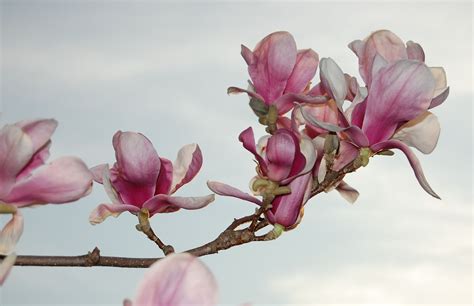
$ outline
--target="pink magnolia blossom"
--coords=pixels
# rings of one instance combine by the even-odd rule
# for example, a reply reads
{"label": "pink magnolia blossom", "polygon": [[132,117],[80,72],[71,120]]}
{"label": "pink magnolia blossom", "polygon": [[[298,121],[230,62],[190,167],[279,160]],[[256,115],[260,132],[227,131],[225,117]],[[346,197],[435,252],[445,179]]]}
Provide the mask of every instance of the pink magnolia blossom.
{"label": "pink magnolia blossom", "polygon": [[[301,136],[288,129],[278,129],[274,135],[262,137],[256,147],[252,129],[248,128],[240,134],[239,139],[247,150],[253,154],[258,162],[258,176],[251,181],[251,187],[254,194],[264,196],[280,187],[290,188],[291,194],[276,194],[271,203],[273,207],[265,213],[267,218],[272,224],[278,224],[288,229],[292,228],[297,225],[302,215],[302,209],[309,197],[312,184],[312,176],[311,171],[317,158],[315,148],[311,140],[306,136]],[[211,190],[217,194],[239,198],[259,205],[263,204],[262,200],[243,192],[238,189],[222,183],[209,181],[208,185]],[[259,185],[257,188],[257,182],[263,182]]]}
{"label": "pink magnolia blossom", "polygon": [[[61,157],[47,164],[51,143],[50,139],[57,126],[57,121],[53,119],[33,120],[23,121],[3,126],[0,130],[0,214],[12,214],[12,218],[3,228],[0,233],[0,254],[8,254],[12,252],[23,231],[23,218],[20,212],[19,208],[50,203],[57,204],[75,201],[90,193],[92,186],[92,174],[82,160],[75,157]],[[0,280],[4,279],[6,274],[14,260],[4,260],[0,269]]]}
{"label": "pink magnolia blossom", "polygon": [[124,306],[189,306],[193,305],[198,306],[212,306],[217,305],[218,295],[218,288],[217,283],[213,275],[209,270],[198,258],[186,253],[171,254],[153,264],[146,272],[144,277],[138,286],[136,297],[133,301],[129,300],[124,300]]}
{"label": "pink magnolia blossom", "polygon": [[116,217],[125,211],[136,214],[143,208],[147,208],[151,216],[157,213],[175,212],[181,208],[186,209],[199,209],[214,201],[214,194],[200,197],[188,197],[172,196],[180,187],[189,182],[196,176],[202,165],[202,155],[198,144],[190,144],[181,148],[174,163],[164,157],[159,157],[151,142],[143,135],[138,133],[118,131],[113,138],[113,145],[117,162],[109,169],[108,164],[101,164],[91,169],[94,174],[94,180],[103,185],[112,203],[99,205],[91,214],[89,220],[93,224],[101,223],[105,218],[112,216]]}
{"label": "pink magnolia blossom", "polygon": [[320,102],[325,101],[325,97],[312,97],[304,94],[308,91],[311,79],[315,76],[319,61],[318,54],[310,49],[297,50],[296,43],[292,35],[287,32],[276,32],[267,36],[259,42],[253,51],[243,45],[241,53],[248,66],[248,71],[252,82],[249,90],[233,87],[228,88],[228,93],[240,93],[245,92],[251,97],[255,98],[262,101],[267,105],[275,105],[280,115],[284,114],[293,108],[295,102]]}
{"label": "pink magnolia blossom", "polygon": [[[439,135],[439,124],[437,118],[427,110],[431,106],[436,88],[436,81],[431,70],[422,61],[407,59],[400,59],[389,62],[377,53],[372,61],[370,74],[365,70],[361,70],[365,77],[370,76],[370,86],[361,89],[352,102],[351,106],[339,117],[342,127],[322,122],[303,111],[305,118],[311,124],[335,132],[339,132],[343,140],[338,158],[335,165],[336,170],[340,169],[353,160],[361,153],[360,148],[370,148],[370,156],[389,149],[399,149],[406,155],[421,186],[431,195],[438,198],[438,196],[429,185],[423,173],[420,163],[408,146],[412,146],[424,153],[430,153],[435,148]],[[400,49],[398,45],[390,52],[384,49],[386,53],[392,55]]]}

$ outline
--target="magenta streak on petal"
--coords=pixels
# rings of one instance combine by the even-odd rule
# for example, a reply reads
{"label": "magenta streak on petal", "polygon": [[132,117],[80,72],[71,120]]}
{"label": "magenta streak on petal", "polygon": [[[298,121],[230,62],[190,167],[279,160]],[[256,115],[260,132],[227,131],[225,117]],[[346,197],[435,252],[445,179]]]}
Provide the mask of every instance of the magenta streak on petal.
{"label": "magenta streak on petal", "polygon": [[288,80],[296,63],[297,51],[295,41],[289,32],[276,32],[267,36],[258,44],[253,52],[254,60],[252,64],[248,66],[248,71],[255,87],[256,92],[262,96],[266,102],[272,102],[282,95],[286,86]]}
{"label": "magenta streak on petal", "polygon": [[423,63],[410,60],[402,60],[389,65],[374,77],[367,100],[366,110],[362,129],[367,136],[371,144],[383,141],[389,139],[395,131],[399,123],[413,119],[426,110],[429,106],[435,86],[434,79],[431,72]]}
{"label": "magenta streak on petal", "polygon": [[436,198],[441,199],[433,190],[430,186],[425,177],[420,163],[418,159],[414,153],[413,153],[409,147],[400,141],[396,140],[389,140],[384,142],[378,143],[372,146],[371,149],[375,152],[391,149],[398,149],[402,151],[406,156],[413,170],[418,181],[424,190],[432,196]]}
{"label": "magenta streak on petal", "polygon": [[290,134],[282,132],[287,130],[278,130],[276,134],[269,138],[266,151],[266,157],[268,164],[268,177],[272,180],[277,182],[282,180],[289,176],[295,159],[297,146],[299,146],[293,139]]}
{"label": "magenta streak on petal", "polygon": [[154,195],[156,186],[154,185],[138,185],[131,182],[122,177],[115,166],[110,170],[110,181],[114,189],[115,189],[123,203],[133,205],[141,208],[143,204]]}
{"label": "magenta streak on petal", "polygon": [[302,93],[305,89],[311,80],[315,75],[319,62],[319,58],[317,53],[311,49],[306,49],[304,50],[299,50],[297,54],[296,64],[293,69],[292,73],[288,80],[285,90],[286,93]]}
{"label": "magenta streak on petal", "polygon": [[253,132],[253,129],[250,127],[245,130],[239,135],[239,140],[243,145],[245,149],[246,149],[254,155],[259,164],[261,170],[266,176],[267,170],[267,165],[264,159],[257,153],[256,149],[255,140]]}
{"label": "magenta streak on petal", "polygon": [[170,188],[172,183],[173,175],[173,166],[171,161],[165,158],[160,158],[161,164],[160,172],[158,177],[157,180],[155,192],[154,195],[161,194],[169,194]]}
{"label": "magenta streak on petal", "polygon": [[19,181],[29,176],[36,169],[41,166],[45,164],[49,157],[50,156],[49,149],[51,145],[51,142],[48,142],[40,149],[34,154],[28,163],[21,171],[17,176],[17,181]]}
{"label": "magenta streak on petal", "polygon": [[203,161],[202,153],[199,146],[196,144],[189,144],[182,147],[179,152],[175,162],[173,165],[173,181],[171,187],[170,194],[174,193],[181,187],[189,182],[197,175],[201,168]]}
{"label": "magenta streak on petal", "polygon": [[296,222],[300,213],[300,211],[304,203],[304,196],[311,179],[311,173],[300,176],[296,178],[288,185],[291,189],[291,193],[287,195],[278,196],[273,200],[272,205],[271,212],[268,216],[270,220],[269,221],[274,224],[277,223],[285,227],[289,227],[293,226]]}

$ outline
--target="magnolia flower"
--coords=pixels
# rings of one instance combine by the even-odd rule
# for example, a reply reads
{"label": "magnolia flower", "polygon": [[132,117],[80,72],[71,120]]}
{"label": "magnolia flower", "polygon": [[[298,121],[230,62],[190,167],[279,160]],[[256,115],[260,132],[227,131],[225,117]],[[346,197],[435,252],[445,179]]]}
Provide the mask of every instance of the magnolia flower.
{"label": "magnolia flower", "polygon": [[190,144],[181,148],[174,164],[166,158],[159,157],[151,142],[143,135],[138,133],[118,131],[113,138],[113,145],[116,157],[116,163],[109,169],[108,164],[101,164],[91,169],[94,175],[94,180],[103,185],[112,203],[99,205],[91,214],[89,220],[93,224],[101,223],[105,218],[112,216],[116,217],[125,211],[137,214],[142,208],[146,208],[151,216],[157,213],[175,212],[181,208],[186,209],[199,209],[214,201],[214,194],[201,197],[186,197],[172,196],[180,187],[189,182],[196,176],[202,165],[202,154],[197,144]]}
{"label": "magnolia flower", "polygon": [[[380,30],[373,33],[363,41],[359,40],[355,40],[349,44],[349,48],[359,57],[359,70],[362,77],[369,88],[371,84],[373,71],[373,66],[376,64],[375,59],[378,55],[387,62],[392,63],[403,59],[407,59],[425,62],[425,55],[423,49],[419,44],[412,41],[408,41],[405,46],[404,42],[397,36],[393,33],[387,30]],[[447,86],[446,73],[442,67],[431,67],[430,69],[436,82],[435,88],[429,108],[432,108],[439,105],[445,101],[449,94],[449,87]]]}
{"label": "magnolia flower", "polygon": [[245,92],[251,97],[264,102],[267,106],[274,105],[280,115],[284,114],[293,108],[295,102],[318,102],[325,101],[325,97],[312,97],[305,95],[311,80],[314,76],[318,67],[319,59],[318,54],[311,49],[297,50],[296,44],[292,35],[287,32],[276,32],[267,36],[259,42],[253,51],[242,44],[241,54],[248,65],[248,71],[252,82],[249,90],[233,87],[228,88],[228,93],[240,93]]}
{"label": "magnolia flower", "polygon": [[258,176],[251,180],[251,189],[255,195],[262,196],[263,200],[257,198],[228,185],[217,182],[208,182],[209,189],[220,195],[235,197],[260,205],[269,204],[265,201],[271,202],[271,209],[266,212],[266,216],[270,223],[277,224],[289,229],[297,225],[302,214],[302,209],[309,197],[312,184],[312,176],[311,171],[316,160],[316,150],[311,140],[306,136],[300,136],[287,129],[278,129],[274,135],[262,137],[256,147],[252,128],[248,128],[240,134],[239,139],[247,150],[253,154],[258,162]]}
{"label": "magnolia flower", "polygon": [[138,286],[136,297],[133,301],[129,300],[124,300],[124,306],[188,306],[192,305],[207,306],[212,306],[217,305],[218,295],[218,288],[216,280],[209,270],[198,258],[186,253],[175,254],[168,256],[154,263],[146,272],[144,277]]}
{"label": "magnolia flower", "polygon": [[409,149],[408,145],[415,147],[424,153],[429,153],[435,148],[439,135],[439,124],[435,117],[427,111],[430,106],[436,85],[432,72],[423,62],[412,60],[400,60],[390,63],[376,54],[372,66],[370,86],[365,90],[361,90],[358,97],[354,98],[351,107],[339,118],[343,123],[342,127],[320,122],[303,111],[305,118],[309,123],[325,129],[340,133],[343,140],[338,158],[335,164],[335,171],[340,169],[359,156],[368,161],[369,156],[391,149],[400,149],[407,157],[421,186],[432,196],[439,198],[437,194],[432,190],[425,178],[420,164],[414,153]]}
{"label": "magnolia flower", "polygon": [[[12,218],[0,232],[0,254],[8,254],[12,252],[23,231],[23,218],[18,208],[50,203],[57,204],[75,201],[90,193],[92,186],[92,175],[83,161],[75,157],[61,157],[47,164],[51,142],[50,138],[57,126],[57,121],[53,119],[21,121],[14,124],[6,125],[0,129],[0,214],[12,214]],[[7,265],[13,264],[14,260],[4,260],[0,269],[0,281],[8,270]]]}

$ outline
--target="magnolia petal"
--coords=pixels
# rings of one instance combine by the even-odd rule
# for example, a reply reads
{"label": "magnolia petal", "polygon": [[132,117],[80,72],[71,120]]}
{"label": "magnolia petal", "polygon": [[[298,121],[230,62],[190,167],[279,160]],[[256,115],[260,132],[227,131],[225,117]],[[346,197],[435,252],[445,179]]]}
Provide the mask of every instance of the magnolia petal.
{"label": "magnolia petal", "polygon": [[425,64],[417,61],[407,60],[401,60],[385,67],[381,72],[374,76],[367,100],[366,109],[362,129],[371,144],[374,144],[388,139],[392,136],[399,124],[413,119],[428,109],[432,98],[435,84],[432,74]]}
{"label": "magnolia petal", "polygon": [[363,117],[361,118],[354,118],[354,122],[352,119],[354,110],[360,103],[364,102],[368,94],[367,88],[365,87],[358,87],[357,92],[351,104],[346,110],[344,114],[347,119],[347,121],[352,123],[355,124],[360,127],[361,125],[356,124],[355,122],[362,122],[362,120],[365,113],[365,108],[361,113],[359,109],[357,116]]}
{"label": "magnolia petal", "polygon": [[359,192],[344,181],[341,181],[336,188],[336,189],[342,197],[350,203],[352,204],[356,201],[359,196]]}
{"label": "magnolia petal", "polygon": [[[383,68],[388,65],[388,61],[378,54],[376,54],[373,59],[371,74],[371,78],[373,79],[382,69]],[[368,84],[368,86],[369,88],[371,84]]]}
{"label": "magnolia petal", "polygon": [[349,142],[345,141],[341,141],[340,143],[339,152],[334,161],[333,167],[331,168],[335,171],[339,171],[342,169],[354,160],[359,154],[359,148],[353,144]]}
{"label": "magnolia petal", "polygon": [[0,254],[8,255],[13,251],[23,232],[24,224],[23,217],[18,209],[12,215],[12,217],[8,223],[4,226],[0,233]]}
{"label": "magnolia petal", "polygon": [[241,47],[241,54],[247,64],[247,65],[251,65],[254,63],[255,59],[255,57],[252,52],[249,48],[242,44]]}
{"label": "magnolia petal", "polygon": [[429,107],[429,109],[436,107],[442,104],[447,98],[449,94],[449,87],[447,87],[442,93],[432,99],[431,103]]}
{"label": "magnolia petal", "polygon": [[322,58],[320,64],[320,76],[322,84],[324,87],[326,92],[336,101],[339,108],[342,108],[342,106],[348,91],[348,85],[344,74],[340,67],[336,63],[332,58]]}
{"label": "magnolia petal", "polygon": [[170,189],[170,194],[174,193],[178,189],[185,184],[191,181],[198,173],[203,163],[203,159],[201,151],[198,145],[194,143],[183,146],[179,151],[176,159],[173,165],[173,176],[172,183]]}
{"label": "magnolia petal", "polygon": [[113,204],[123,204],[123,202],[118,193],[113,186],[110,178],[111,174],[108,165],[101,170],[103,170],[102,177],[103,186],[106,193]]}
{"label": "magnolia petal", "polygon": [[36,152],[49,142],[52,135],[57,128],[58,122],[54,119],[41,119],[39,120],[27,120],[21,121],[15,124],[17,126],[21,128],[31,139],[33,143],[33,150]]}
{"label": "magnolia petal", "polygon": [[35,152],[30,160],[17,176],[16,181],[23,180],[23,179],[31,175],[31,173],[39,167],[44,165],[48,159],[50,155],[49,148],[50,150],[51,142],[46,143],[41,149]]}
{"label": "magnolia petal", "polygon": [[362,42],[356,41],[350,44],[349,47],[355,52],[359,59],[359,70],[363,79],[367,85],[371,85],[372,75],[372,66],[374,62],[374,57],[378,54],[388,62],[391,63],[403,59],[407,59],[408,57],[405,45],[401,39],[393,33],[387,30],[380,30],[373,33]]}
{"label": "magnolia petal", "polygon": [[261,168],[262,172],[267,173],[267,165],[265,161],[258,153],[256,148],[254,135],[253,130],[251,127],[248,128],[239,134],[239,141],[243,143],[244,148],[254,155],[255,158],[258,162],[260,168]]}
{"label": "magnolia petal", "polygon": [[436,116],[430,112],[427,111],[416,118],[406,123],[398,129],[392,138],[397,139],[408,145],[416,148],[424,154],[429,154],[434,150],[437,144],[440,133],[440,125]]}
{"label": "magnolia petal", "polygon": [[0,264],[0,286],[2,286],[3,285],[11,270],[15,263],[17,256],[15,253],[11,253],[11,254],[4,258]]}
{"label": "magnolia petal", "polygon": [[134,301],[134,305],[141,306],[188,306],[192,305],[209,306],[213,306],[217,305],[218,291],[216,280],[210,271],[198,258],[186,253],[174,253],[154,263],[146,272],[144,277],[138,286],[136,297]]}
{"label": "magnolia petal", "polygon": [[384,142],[373,145],[371,148],[375,153],[381,151],[391,149],[398,149],[402,151],[406,156],[413,170],[418,181],[422,187],[427,193],[436,198],[441,199],[433,190],[430,186],[425,177],[420,163],[418,159],[411,149],[406,145],[402,142],[398,140],[389,140]]}
{"label": "magnolia petal", "polygon": [[[312,105],[305,105],[301,107],[319,122],[324,123],[332,124],[334,126],[338,125],[339,118],[338,113],[339,115],[338,106],[334,100],[331,100],[324,104]],[[306,124],[306,128],[308,135],[312,138],[316,137],[327,132],[327,130],[311,124]],[[300,108],[297,108],[295,113],[299,116],[297,119],[304,122],[305,121]]]}
{"label": "magnolia petal", "polygon": [[93,180],[98,183],[103,184],[103,174],[105,170],[105,168],[109,169],[109,165],[105,163],[104,164],[100,164],[91,168],[90,169],[91,172],[93,177]]}
{"label": "magnolia petal", "polygon": [[271,103],[283,94],[291,74],[295,66],[297,55],[296,42],[290,33],[286,32],[276,32],[267,36],[261,41],[258,44],[253,52],[254,58],[252,62],[248,67],[248,71],[254,85],[256,92],[263,97],[266,102]]}
{"label": "magnolia petal", "polygon": [[268,176],[271,180],[279,182],[289,176],[296,158],[297,150],[299,154],[299,143],[296,143],[290,133],[285,133],[281,131],[288,131],[286,130],[278,130],[270,139],[269,137],[266,152],[266,159],[268,162]]}
{"label": "magnolia petal", "polygon": [[435,91],[433,95],[433,97],[435,97],[442,93],[447,87],[447,80],[446,73],[443,67],[431,67],[429,68],[435,80],[436,85],[435,86]]}
{"label": "magnolia petal", "polygon": [[57,204],[75,201],[89,194],[91,190],[93,176],[83,161],[74,157],[62,157],[44,166],[39,168],[28,178],[16,183],[5,201],[11,203],[16,203],[18,207],[28,206],[34,204],[41,204],[52,203]]}
{"label": "magnolia petal", "polygon": [[194,210],[202,208],[206,206],[215,200],[215,195],[213,194],[208,195],[199,197],[187,197],[171,196],[163,194],[158,194],[147,201],[143,204],[143,208],[147,208],[151,214],[172,212],[176,211],[180,209]]}
{"label": "magnolia petal", "polygon": [[286,93],[275,101],[273,104],[277,107],[278,113],[280,116],[286,113],[294,107],[296,103],[322,104],[328,102],[328,97],[324,96],[313,96],[301,94]]}
{"label": "magnolia petal", "polygon": [[228,196],[237,198],[260,205],[261,205],[261,201],[247,193],[245,193],[238,189],[229,185],[222,183],[214,181],[208,181],[207,184],[210,190],[219,195],[224,196]]}
{"label": "magnolia petal", "polygon": [[173,180],[173,165],[171,161],[165,158],[160,158],[161,163],[161,167],[159,175],[157,181],[156,185],[155,194],[169,194],[170,190]]}
{"label": "magnolia petal", "polygon": [[120,169],[120,176],[126,180],[136,185],[140,185],[155,186],[160,169],[160,160],[158,155],[150,140],[140,133],[117,131],[113,137],[113,146],[114,146],[118,169]]}
{"label": "magnolia petal", "polygon": [[[251,90],[248,90],[236,87],[229,87],[227,90],[227,94],[234,94],[247,93],[250,97],[255,98],[262,101],[265,101],[263,97]],[[268,104],[267,101],[266,103]]]}
{"label": "magnolia petal", "polygon": [[285,90],[286,93],[302,93],[305,89],[315,74],[319,63],[319,58],[317,53],[311,49],[306,49],[304,50],[299,50],[297,54],[296,63],[290,76],[287,82]]}
{"label": "magnolia petal", "polygon": [[317,151],[315,146],[311,138],[308,137],[303,135],[301,138],[300,143],[300,148],[301,152],[305,158],[305,166],[301,172],[303,174],[309,172],[314,167],[317,157]]}
{"label": "magnolia petal", "polygon": [[93,225],[101,223],[107,218],[111,216],[116,218],[122,213],[126,211],[135,214],[139,212],[140,208],[136,206],[132,205],[124,204],[119,205],[113,204],[101,204],[95,208],[91,213],[89,217],[89,222]]}
{"label": "magnolia petal", "polygon": [[21,128],[14,125],[7,125],[0,129],[0,199],[4,199],[11,190],[16,180],[17,176],[28,163],[33,155],[34,151],[33,143],[31,139]]}
{"label": "magnolia petal", "polygon": [[288,186],[291,190],[291,193],[286,195],[278,196],[273,200],[271,210],[266,213],[266,215],[270,223],[275,224],[280,224],[286,228],[290,228],[297,223],[301,209],[307,200],[308,191],[311,187],[312,183],[312,174],[308,173],[294,179]]}
{"label": "magnolia petal", "polygon": [[423,62],[425,62],[425,56],[424,51],[420,44],[416,43],[412,41],[408,41],[406,44],[407,47],[406,47],[408,59],[411,59]]}
{"label": "magnolia petal", "polygon": [[327,173],[327,162],[325,158],[323,157],[321,160],[318,170],[317,179],[319,183],[322,183],[324,180]]}

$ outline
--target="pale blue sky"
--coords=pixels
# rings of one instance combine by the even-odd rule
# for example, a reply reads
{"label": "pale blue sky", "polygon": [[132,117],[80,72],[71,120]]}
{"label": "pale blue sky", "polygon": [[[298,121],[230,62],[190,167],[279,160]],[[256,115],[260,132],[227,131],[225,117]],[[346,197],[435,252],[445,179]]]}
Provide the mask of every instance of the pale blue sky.
{"label": "pale blue sky", "polygon": [[[425,48],[427,65],[445,67],[452,92],[446,103],[434,110],[443,127],[437,150],[429,156],[418,154],[429,182],[443,200],[433,199],[420,188],[404,155],[372,159],[368,167],[350,176],[347,180],[362,193],[355,205],[348,205],[336,192],[319,196],[308,202],[302,224],[276,241],[246,245],[202,258],[219,280],[222,303],[237,305],[248,300],[258,304],[369,304],[472,304],[472,6],[469,2],[444,4],[403,2],[390,4],[298,3],[169,3],[97,1],[1,1],[1,98],[3,106],[2,124],[27,118],[54,117],[61,123],[53,138],[52,158],[64,155],[80,155],[90,166],[114,160],[111,137],[118,129],[142,132],[151,139],[160,155],[173,159],[181,145],[198,142],[204,154],[204,166],[197,179],[180,190],[180,195],[202,195],[207,193],[206,179],[220,180],[245,189],[255,169],[252,158],[237,141],[238,133],[250,125],[261,131],[243,96],[226,96],[226,88],[231,85],[245,86],[247,78],[246,65],[239,55],[241,42],[252,48],[262,37],[275,30],[287,30],[293,34],[300,48],[313,48],[322,57],[331,57],[348,73],[357,75],[357,59],[347,47],[348,43],[381,28],[390,29],[403,39],[417,41]],[[99,185],[91,195],[74,204],[25,209],[25,232],[18,246],[18,254],[80,255],[98,245],[104,255],[149,257],[161,255],[155,246],[134,229],[135,217],[126,214],[93,227],[87,221],[90,210],[108,198]],[[103,268],[51,268],[17,267],[0,292],[0,305],[120,305],[123,298],[132,297],[143,270]],[[196,212],[185,211],[154,217],[152,224],[161,237],[180,251],[213,239],[233,218],[253,212],[254,206],[232,199],[219,197],[210,207]]]}

